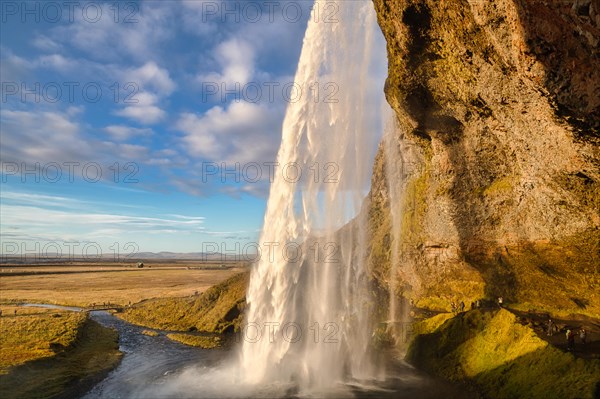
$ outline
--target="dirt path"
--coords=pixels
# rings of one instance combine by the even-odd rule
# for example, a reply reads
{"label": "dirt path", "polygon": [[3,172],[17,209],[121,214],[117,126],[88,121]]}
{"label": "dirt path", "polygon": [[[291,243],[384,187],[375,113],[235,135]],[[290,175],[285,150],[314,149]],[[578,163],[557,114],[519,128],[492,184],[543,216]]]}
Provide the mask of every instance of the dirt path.
{"label": "dirt path", "polygon": [[[508,309],[519,317],[520,322],[525,325],[529,325],[537,334],[541,338],[562,350],[567,351],[567,346],[566,331],[569,329],[575,332],[575,344],[573,354],[578,357],[591,359],[593,358],[600,359],[600,320],[587,317],[581,317],[577,319],[571,319],[551,318],[546,314],[524,312]],[[587,333],[586,344],[584,345],[580,339],[579,332],[583,327]],[[552,333],[548,336],[548,321],[550,318],[555,326]]]}

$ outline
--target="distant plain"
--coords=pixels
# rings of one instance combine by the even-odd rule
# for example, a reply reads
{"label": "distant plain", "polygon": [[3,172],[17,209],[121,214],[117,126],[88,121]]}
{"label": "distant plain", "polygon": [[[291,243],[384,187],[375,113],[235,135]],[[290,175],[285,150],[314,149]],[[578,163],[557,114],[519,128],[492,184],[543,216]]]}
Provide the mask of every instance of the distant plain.
{"label": "distant plain", "polygon": [[187,261],[183,260],[161,261],[154,260],[149,262],[144,261],[144,268],[138,268],[137,263],[95,262],[73,262],[24,265],[20,264],[0,264],[0,306],[17,303],[45,303],[72,306],[89,307],[93,305],[100,306],[104,304],[123,306],[154,298],[183,297],[201,293],[205,290],[244,270],[245,264],[238,262],[217,263],[193,260]]}

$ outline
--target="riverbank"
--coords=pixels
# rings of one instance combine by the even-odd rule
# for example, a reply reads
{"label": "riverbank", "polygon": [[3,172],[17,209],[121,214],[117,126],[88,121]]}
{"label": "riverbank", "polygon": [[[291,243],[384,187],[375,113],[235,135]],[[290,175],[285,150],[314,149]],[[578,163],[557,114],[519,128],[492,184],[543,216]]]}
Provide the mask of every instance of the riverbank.
{"label": "riverbank", "polygon": [[69,397],[82,393],[104,378],[120,361],[122,354],[119,350],[117,331],[102,326],[90,318],[87,313],[69,312],[52,309],[30,307],[30,308],[19,307],[16,314],[6,315],[7,307],[2,307],[6,310],[0,321],[0,353],[0,388],[3,398],[40,398]]}
{"label": "riverbank", "polygon": [[130,323],[164,332],[168,338],[188,345],[206,348],[212,348],[220,346],[227,341],[227,337],[238,330],[243,318],[246,291],[249,275],[248,271],[236,275],[210,288],[197,296],[174,298],[161,298],[144,301],[127,308],[124,312],[114,314],[118,317]]}

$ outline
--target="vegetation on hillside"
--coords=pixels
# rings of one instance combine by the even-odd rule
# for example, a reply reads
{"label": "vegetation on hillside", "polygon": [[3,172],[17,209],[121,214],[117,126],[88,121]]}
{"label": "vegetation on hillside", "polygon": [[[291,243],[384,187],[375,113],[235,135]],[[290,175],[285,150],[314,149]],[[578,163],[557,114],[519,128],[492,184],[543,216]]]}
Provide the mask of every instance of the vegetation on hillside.
{"label": "vegetation on hillside", "polygon": [[245,303],[246,288],[248,283],[249,272],[245,272],[234,276],[225,281],[210,288],[198,296],[179,298],[164,298],[146,301],[126,310],[118,316],[132,323],[152,328],[170,331],[200,331],[212,333],[223,333],[237,330],[242,320],[242,313]]}
{"label": "vegetation on hillside", "polygon": [[581,359],[560,350],[538,337],[530,327],[519,323],[516,316],[507,310],[502,309],[497,311],[470,311],[451,318],[440,315],[416,324],[414,329],[418,334],[412,342],[406,358],[417,366],[450,380],[468,384],[475,383],[477,388],[491,398],[515,398],[519,397],[536,398],[561,397],[594,398],[597,388],[598,376],[600,376],[600,359]]}
{"label": "vegetation on hillside", "polygon": [[180,333],[174,333],[170,334],[167,334],[167,338],[182,343],[186,345],[199,347],[207,349],[211,349],[215,348],[220,347],[222,343],[222,339],[218,336],[206,336],[190,334]]}
{"label": "vegetation on hillside", "polygon": [[[79,332],[86,320],[86,315],[82,313],[62,312],[45,312],[33,315],[34,308],[24,308],[25,314],[12,315],[0,317],[0,374],[6,374],[10,367],[19,365],[29,361],[42,358],[51,357],[73,344],[77,338]],[[5,315],[8,309],[4,307]]]}
{"label": "vegetation on hillside", "polygon": [[104,327],[89,319],[82,313],[43,313],[12,316],[3,316],[0,323],[1,329],[0,340],[1,344],[0,357],[1,362],[0,389],[3,398],[50,398],[58,396],[73,397],[83,393],[99,380],[119,362],[122,354],[118,349],[118,335],[116,331]]}

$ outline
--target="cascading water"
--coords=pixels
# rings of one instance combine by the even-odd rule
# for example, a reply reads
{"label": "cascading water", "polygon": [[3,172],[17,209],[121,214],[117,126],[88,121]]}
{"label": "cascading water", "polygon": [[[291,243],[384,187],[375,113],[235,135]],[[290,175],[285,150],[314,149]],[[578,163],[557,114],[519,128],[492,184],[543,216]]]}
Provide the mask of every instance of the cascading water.
{"label": "cascading water", "polygon": [[403,250],[400,245],[402,241],[402,219],[404,212],[404,195],[408,164],[405,157],[409,152],[405,150],[403,141],[398,137],[399,129],[395,115],[390,108],[384,132],[383,143],[385,166],[385,172],[388,194],[391,222],[391,254],[389,280],[389,296],[388,329],[394,339],[397,348],[403,349],[407,331],[404,327],[410,320],[409,308],[405,297],[402,302],[401,290],[398,284],[401,277],[405,281],[412,281],[411,276],[407,274],[402,261]]}
{"label": "cascading water", "polygon": [[391,230],[392,256],[390,261],[389,288],[388,330],[397,341],[400,334],[399,327],[404,318],[399,305],[398,273],[401,261],[400,257],[401,227],[401,200],[402,192],[400,183],[404,173],[404,161],[397,145],[398,143],[396,136],[397,127],[395,116],[391,112],[384,132],[383,142],[386,176],[386,180],[389,196],[391,223]]}
{"label": "cascading water", "polygon": [[[247,317],[243,343],[240,352],[242,378],[249,384],[292,383],[303,391],[325,389],[341,382],[372,378],[375,372],[368,349],[372,329],[365,271],[366,242],[364,213],[359,212],[368,188],[375,146],[381,134],[381,105],[384,101],[383,77],[378,81],[372,78],[373,54],[379,64],[385,64],[385,52],[371,1],[326,1],[316,0],[306,33],[295,80],[303,95],[298,101],[289,104],[283,125],[282,140],[277,161],[282,172],[276,175],[271,187],[261,240],[262,257],[252,269],[247,297]],[[330,9],[335,4],[335,21],[324,21],[314,10]],[[325,88],[327,93],[317,91],[315,87]]]}

